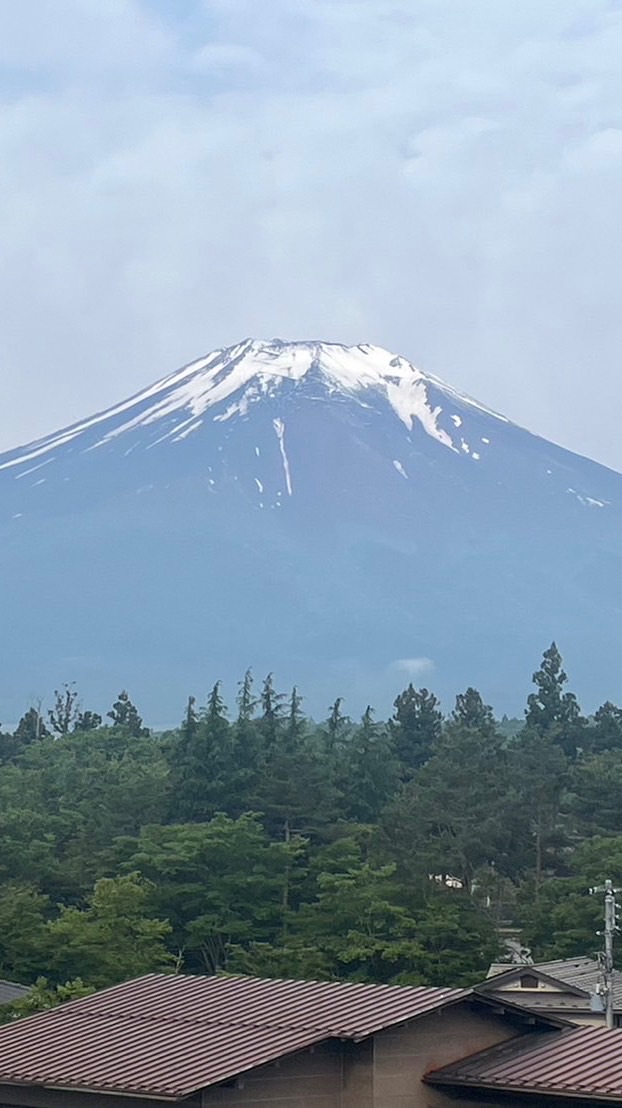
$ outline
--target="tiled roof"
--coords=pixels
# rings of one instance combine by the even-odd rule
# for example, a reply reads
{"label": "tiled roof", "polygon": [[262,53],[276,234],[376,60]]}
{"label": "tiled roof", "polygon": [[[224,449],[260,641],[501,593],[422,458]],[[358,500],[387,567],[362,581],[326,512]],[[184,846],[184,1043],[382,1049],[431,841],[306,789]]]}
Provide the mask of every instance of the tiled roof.
{"label": "tiled roof", "polygon": [[498,1046],[426,1075],[425,1081],[444,1086],[466,1086],[543,1095],[581,1096],[595,1100],[619,1102],[622,1097],[622,1031],[594,1026],[566,1031],[533,1035]]}
{"label": "tiled roof", "polygon": [[25,1084],[152,1096],[175,1100],[328,1038],[361,1039],[380,1029],[418,1017],[470,995],[470,990],[274,980],[236,977],[200,977],[153,974],[0,1028],[0,1085]]}

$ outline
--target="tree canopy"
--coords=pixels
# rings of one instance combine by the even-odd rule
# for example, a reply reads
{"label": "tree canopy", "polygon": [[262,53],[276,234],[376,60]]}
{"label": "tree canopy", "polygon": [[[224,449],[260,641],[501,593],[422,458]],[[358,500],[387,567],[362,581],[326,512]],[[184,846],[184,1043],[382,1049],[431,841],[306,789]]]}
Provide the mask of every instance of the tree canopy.
{"label": "tree canopy", "polygon": [[347,715],[338,696],[321,722],[306,717],[300,688],[281,692],[272,673],[256,685],[249,670],[240,681],[233,713],[217,680],[202,701],[192,694],[180,708],[180,726],[161,735],[148,727],[126,691],[120,692],[105,717],[82,705],[74,684],[62,685],[48,709],[28,704],[16,729],[0,732],[0,976],[33,985],[30,997],[7,1010],[6,1019],[148,971],[241,972],[362,981],[463,984],[483,978],[489,961],[501,953],[500,929],[515,928],[537,957],[592,953],[597,946],[598,907],[585,890],[608,876],[622,883],[622,710],[608,700],[588,719],[568,686],[561,655],[554,642],[544,653],[522,721],[498,720],[477,689],[463,690],[445,715],[434,692],[411,685],[396,695],[392,717],[383,722],[369,705],[358,722]]}

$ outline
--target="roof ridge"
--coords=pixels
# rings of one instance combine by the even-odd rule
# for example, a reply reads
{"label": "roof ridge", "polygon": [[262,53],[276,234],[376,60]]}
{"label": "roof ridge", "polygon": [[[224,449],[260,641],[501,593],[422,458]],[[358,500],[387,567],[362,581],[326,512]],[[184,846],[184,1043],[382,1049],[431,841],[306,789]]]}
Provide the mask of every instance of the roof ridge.
{"label": "roof ridge", "polygon": [[[325,1034],[329,1037],[342,1034],[351,1038],[351,1033],[337,1029],[335,1025],[330,1026],[304,1022],[278,1021],[261,1019],[239,1020],[229,1018],[177,1016],[166,1013],[146,1014],[120,1011],[100,1010],[89,1011],[82,1009],[73,1011],[73,1017],[87,1019],[103,1019],[113,1021],[122,1021],[137,1023],[178,1024],[195,1026],[245,1028],[260,1030],[292,1030],[311,1031]],[[360,1030],[354,1031],[355,1036],[364,1030],[362,1026]]]}

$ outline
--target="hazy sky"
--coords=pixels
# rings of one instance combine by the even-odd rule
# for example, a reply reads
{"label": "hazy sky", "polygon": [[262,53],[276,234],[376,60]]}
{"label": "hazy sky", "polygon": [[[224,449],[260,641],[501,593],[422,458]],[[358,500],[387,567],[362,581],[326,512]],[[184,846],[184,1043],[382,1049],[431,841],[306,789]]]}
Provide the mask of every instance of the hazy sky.
{"label": "hazy sky", "polygon": [[622,4],[616,0],[168,0],[0,0],[0,449],[25,441],[112,403],[214,347],[252,335],[378,343],[396,351],[540,433],[622,469],[622,375]]}

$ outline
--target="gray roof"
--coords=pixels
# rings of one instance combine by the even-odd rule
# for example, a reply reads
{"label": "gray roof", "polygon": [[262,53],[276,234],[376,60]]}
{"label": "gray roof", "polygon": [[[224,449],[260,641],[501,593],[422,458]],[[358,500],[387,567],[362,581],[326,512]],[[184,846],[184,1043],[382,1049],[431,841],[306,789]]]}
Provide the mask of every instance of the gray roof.
{"label": "gray roof", "polygon": [[[570,959],[561,959],[543,963],[538,963],[534,968],[539,969],[555,979],[585,990],[589,993],[593,993],[597,984],[602,981],[602,973],[598,961],[585,957]],[[612,977],[614,1004],[614,1008],[622,1010],[622,972],[614,969]]]}
{"label": "gray roof", "polygon": [[[533,973],[545,975],[549,979],[566,986],[570,995],[564,995],[561,1007],[578,1010],[589,1009],[589,1002],[583,1005],[576,993],[572,995],[572,990],[581,990],[588,997],[596,991],[596,986],[603,981],[602,972],[597,960],[586,957],[579,957],[568,959],[560,959],[532,964],[494,963],[488,969],[487,982],[503,974],[524,974]],[[549,1007],[557,1008],[556,998],[543,992],[540,996],[531,998],[527,996],[521,998],[521,1003],[528,1006]],[[613,970],[613,983],[614,1009],[622,1012],[622,972]]]}
{"label": "gray roof", "polygon": [[7,1004],[22,998],[28,994],[30,990],[30,986],[28,986],[0,979],[0,1005]]}

